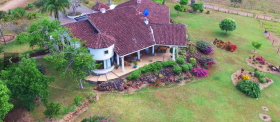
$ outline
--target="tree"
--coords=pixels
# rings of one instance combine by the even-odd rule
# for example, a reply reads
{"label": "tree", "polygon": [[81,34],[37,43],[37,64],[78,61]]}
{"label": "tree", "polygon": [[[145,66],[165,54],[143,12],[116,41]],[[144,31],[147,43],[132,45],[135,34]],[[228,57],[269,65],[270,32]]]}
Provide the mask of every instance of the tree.
{"label": "tree", "polygon": [[69,0],[48,0],[46,1],[45,2],[45,3],[42,9],[42,11],[46,11],[50,12],[50,15],[54,15],[55,19],[57,19],[58,21],[59,17],[59,11],[60,11],[64,14],[66,14],[66,8],[69,8],[71,4]]}
{"label": "tree", "polygon": [[237,28],[237,24],[236,24],[235,20],[231,19],[232,18],[227,18],[225,19],[219,23],[220,29],[226,31],[225,35],[226,34],[227,36],[227,31],[233,31]]}
{"label": "tree", "polygon": [[61,113],[59,112],[61,108],[61,104],[59,103],[52,102],[46,105],[46,110],[44,112],[44,116],[45,114],[46,118],[50,118],[49,119],[53,118]]}
{"label": "tree", "polygon": [[4,119],[6,114],[13,108],[13,104],[11,104],[8,102],[10,98],[10,93],[11,93],[10,91],[4,83],[4,81],[3,83],[0,79],[0,121]]}
{"label": "tree", "polygon": [[198,3],[193,3],[192,7],[194,12],[197,12],[198,10],[203,11],[205,9],[203,8],[204,2],[200,2]]}
{"label": "tree", "polygon": [[179,4],[180,3],[182,5],[187,5],[189,1],[190,0],[180,0]]}
{"label": "tree", "polygon": [[181,5],[180,4],[176,4],[174,7],[174,8],[177,12],[178,13],[177,16],[179,16],[179,11],[182,11],[180,12],[184,11],[184,7]]}
{"label": "tree", "polygon": [[156,2],[160,4],[164,4],[164,1],[162,0],[154,0],[152,1]]}
{"label": "tree", "polygon": [[256,52],[255,49],[260,49],[262,46],[262,44],[258,42],[254,41],[252,41],[252,45],[254,48],[254,52]]}
{"label": "tree", "polygon": [[234,5],[235,8],[237,4],[240,3],[241,4],[243,0],[230,0]]}
{"label": "tree", "polygon": [[71,4],[72,2],[72,7],[74,15],[76,15],[76,11],[79,6],[81,6],[80,3],[81,5],[81,0],[72,0]]}
{"label": "tree", "polygon": [[11,90],[12,96],[15,99],[20,101],[27,109],[32,110],[33,106],[32,102],[34,102],[34,99],[39,97],[43,99],[47,98],[49,94],[48,88],[48,84],[54,81],[54,77],[49,77],[45,76],[36,68],[35,59],[36,58],[29,58],[28,59],[29,55],[25,56],[20,56],[21,60],[21,61],[16,64],[11,65],[7,70],[2,70],[1,75],[1,79],[6,83],[8,88]]}

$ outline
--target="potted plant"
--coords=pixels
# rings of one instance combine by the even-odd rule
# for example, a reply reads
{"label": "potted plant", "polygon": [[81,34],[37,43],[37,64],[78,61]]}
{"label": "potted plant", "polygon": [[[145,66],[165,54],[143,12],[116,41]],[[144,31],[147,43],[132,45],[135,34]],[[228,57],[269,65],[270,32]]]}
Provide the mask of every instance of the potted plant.
{"label": "potted plant", "polygon": [[115,65],[115,69],[118,69],[119,67],[119,65]]}
{"label": "potted plant", "polygon": [[136,60],[134,63],[133,61],[134,67],[134,68],[138,68],[137,67],[138,62]]}

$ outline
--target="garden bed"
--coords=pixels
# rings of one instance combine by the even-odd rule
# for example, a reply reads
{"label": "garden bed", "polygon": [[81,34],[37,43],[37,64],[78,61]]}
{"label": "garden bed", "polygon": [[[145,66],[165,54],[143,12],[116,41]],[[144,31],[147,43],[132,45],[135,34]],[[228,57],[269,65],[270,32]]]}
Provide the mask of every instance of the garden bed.
{"label": "garden bed", "polygon": [[255,56],[254,54],[254,56],[246,58],[246,61],[248,65],[260,70],[260,71],[272,73],[280,76],[280,66],[275,66],[267,62],[266,62],[264,58],[260,56]]}
{"label": "garden bed", "polygon": [[227,42],[220,40],[215,39],[212,43],[215,47],[226,51],[229,52],[233,53],[237,53],[237,46],[232,44],[231,42]]}
{"label": "garden bed", "polygon": [[[4,36],[6,43],[7,43],[11,42],[15,40],[16,36],[15,36],[11,34],[4,34]],[[5,43],[3,37],[0,37],[0,41],[1,43]]]}
{"label": "garden bed", "polygon": [[[242,80],[242,76],[245,76],[246,75],[250,77],[250,79],[249,80],[259,84],[260,89],[262,90],[267,87],[271,85],[271,84],[275,82],[271,79],[266,77],[265,78],[266,82],[265,83],[261,83],[259,80],[259,78],[258,78],[253,75],[251,75],[250,71],[246,71],[244,70],[242,74],[241,72],[243,71],[239,70],[238,71],[232,74],[231,77],[232,81],[235,86],[237,86],[238,82],[240,82]],[[252,70],[251,72],[253,72]]]}

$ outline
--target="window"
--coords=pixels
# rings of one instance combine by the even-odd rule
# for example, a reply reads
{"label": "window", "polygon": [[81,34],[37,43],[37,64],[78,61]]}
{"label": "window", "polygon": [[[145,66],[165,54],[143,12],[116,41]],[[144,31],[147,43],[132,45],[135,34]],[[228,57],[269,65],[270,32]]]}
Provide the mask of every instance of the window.
{"label": "window", "polygon": [[108,50],[107,50],[103,52],[106,54],[108,54]]}

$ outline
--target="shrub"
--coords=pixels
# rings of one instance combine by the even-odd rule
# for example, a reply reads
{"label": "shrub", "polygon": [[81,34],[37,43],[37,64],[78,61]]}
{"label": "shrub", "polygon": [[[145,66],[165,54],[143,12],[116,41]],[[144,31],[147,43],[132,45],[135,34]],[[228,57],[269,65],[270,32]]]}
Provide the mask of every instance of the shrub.
{"label": "shrub", "polygon": [[201,40],[202,41],[198,41],[197,44],[197,48],[203,53],[208,55],[209,54],[213,51],[214,51],[211,46],[210,44],[205,41]]}
{"label": "shrub", "polygon": [[193,69],[193,65],[189,63],[185,64],[188,65],[189,70],[192,70]]}
{"label": "shrub", "polygon": [[35,6],[31,3],[28,3],[27,7],[31,9],[35,8],[33,7]]}
{"label": "shrub", "polygon": [[176,62],[172,60],[167,60],[169,61],[164,61],[160,63],[164,66],[162,67],[173,67],[176,63]]}
{"label": "shrub", "polygon": [[141,70],[139,69],[136,70],[132,72],[132,73],[128,75],[127,79],[130,80],[135,80],[139,78],[141,74]]}
{"label": "shrub", "polygon": [[184,64],[185,60],[182,58],[176,58],[176,62],[180,64]]}
{"label": "shrub", "polygon": [[182,68],[180,66],[176,65],[175,67],[174,65],[173,72],[176,74],[180,74],[182,72]]}
{"label": "shrub", "polygon": [[210,12],[211,11],[207,10],[206,14],[210,14]]}
{"label": "shrub", "polygon": [[61,113],[65,114],[68,114],[70,111],[68,107],[63,107],[63,112]]}
{"label": "shrub", "polygon": [[256,83],[252,81],[247,80],[243,80],[239,82],[238,83],[237,88],[242,92],[249,96],[253,98],[258,98],[260,93],[261,93],[261,88],[260,90],[259,84]]}
{"label": "shrub", "polygon": [[60,114],[61,104],[59,103],[52,102],[46,105],[46,111],[45,109],[44,114],[46,117],[47,118],[51,119],[51,118],[55,117]]}
{"label": "shrub", "polygon": [[176,20],[172,20],[172,23],[174,24],[178,24],[180,23]]}
{"label": "shrub", "polygon": [[194,58],[190,58],[189,61],[192,65],[196,65],[196,59]]}
{"label": "shrub", "polygon": [[69,107],[70,112],[72,112],[76,110],[76,106],[74,105]]}
{"label": "shrub", "polygon": [[266,79],[265,78],[261,78],[258,80],[262,83],[265,83],[266,81]]}
{"label": "shrub", "polygon": [[26,16],[28,12],[23,8],[22,7],[18,7],[11,11],[12,14],[15,18],[24,17]]}
{"label": "shrub", "polygon": [[139,69],[143,72],[150,72],[152,70],[150,66],[151,65],[146,65],[144,66]]}
{"label": "shrub", "polygon": [[113,121],[111,120],[113,119],[109,120],[109,118],[107,118],[101,115],[96,115],[92,117],[91,114],[89,118],[85,118],[80,122],[101,122],[106,121],[107,122],[107,119],[109,121]]}
{"label": "shrub", "polygon": [[27,17],[30,21],[32,19],[36,19],[38,17],[39,13],[37,12],[31,12],[27,14]]}
{"label": "shrub", "polygon": [[150,63],[150,67],[151,67],[153,71],[162,69],[162,64],[159,62],[155,62],[151,64]]}
{"label": "shrub", "polygon": [[250,77],[247,75],[245,75],[241,77],[243,78],[241,79],[246,80],[250,80]]}
{"label": "shrub", "polygon": [[26,33],[20,33],[16,38],[16,40],[15,38],[16,43],[21,44],[27,41],[28,41],[28,34]]}
{"label": "shrub", "polygon": [[181,65],[183,73],[184,72],[190,71],[189,70],[189,66],[186,64],[182,65]]}
{"label": "shrub", "polygon": [[214,62],[213,58],[209,57],[202,56],[204,57],[200,57],[198,60],[198,61],[203,68],[208,69],[208,65],[213,66],[211,65],[215,64],[215,60]]}
{"label": "shrub", "polygon": [[7,15],[7,12],[3,11],[0,11],[0,19],[4,19],[5,15]]}
{"label": "shrub", "polygon": [[75,96],[74,100],[74,104],[77,106],[79,106],[83,103],[81,103],[81,98],[79,96]]}
{"label": "shrub", "polygon": [[208,75],[208,73],[209,75],[208,70],[201,68],[194,68],[193,70],[192,68],[192,73],[197,77],[204,77]]}
{"label": "shrub", "polygon": [[93,100],[95,99],[91,98],[89,99],[90,103],[93,103],[95,101]]}
{"label": "shrub", "polygon": [[93,98],[94,97],[94,93],[92,92],[90,92],[88,96],[89,98]]}
{"label": "shrub", "polygon": [[258,78],[259,78],[261,73],[259,72],[261,71],[255,71],[254,76]]}

